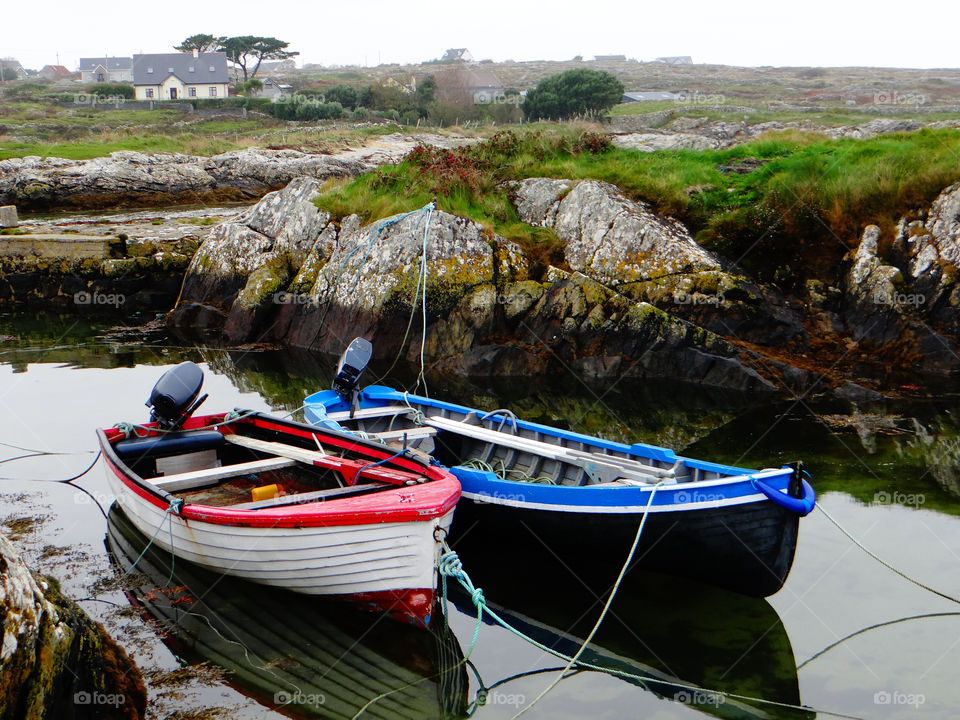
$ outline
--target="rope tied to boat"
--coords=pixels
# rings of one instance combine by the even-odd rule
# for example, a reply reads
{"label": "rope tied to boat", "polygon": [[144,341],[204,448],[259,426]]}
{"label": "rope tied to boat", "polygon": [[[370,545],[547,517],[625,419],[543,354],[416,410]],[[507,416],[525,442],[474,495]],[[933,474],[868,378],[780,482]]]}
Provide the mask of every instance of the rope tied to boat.
{"label": "rope tied to boat", "polygon": [[169,521],[170,525],[169,529],[170,535],[171,557],[171,571],[168,580],[168,586],[171,581],[174,573],[174,560],[175,556],[173,551],[172,514],[180,514],[184,505],[184,501],[179,498],[173,498],[166,509],[156,530],[143,550],[137,558],[124,573],[120,576],[119,581],[131,574],[152,546],[163,527],[165,523]]}

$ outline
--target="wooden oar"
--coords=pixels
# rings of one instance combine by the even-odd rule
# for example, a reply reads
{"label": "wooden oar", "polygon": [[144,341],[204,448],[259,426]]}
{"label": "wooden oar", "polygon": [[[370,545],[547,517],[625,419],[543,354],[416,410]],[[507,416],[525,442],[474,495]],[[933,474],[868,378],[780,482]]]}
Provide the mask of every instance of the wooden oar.
{"label": "wooden oar", "polygon": [[250,449],[316,466],[331,469],[341,473],[348,485],[353,485],[357,482],[359,474],[382,481],[404,485],[422,482],[421,476],[411,473],[384,468],[380,466],[371,466],[376,460],[365,462],[343,458],[278,442],[266,441],[233,433],[224,435],[226,441]]}

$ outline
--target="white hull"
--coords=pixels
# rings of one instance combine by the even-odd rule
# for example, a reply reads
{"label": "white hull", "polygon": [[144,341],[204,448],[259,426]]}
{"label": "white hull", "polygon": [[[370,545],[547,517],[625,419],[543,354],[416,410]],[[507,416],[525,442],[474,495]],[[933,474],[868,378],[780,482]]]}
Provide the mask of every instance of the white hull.
{"label": "white hull", "polygon": [[120,505],[137,529],[148,538],[155,537],[154,544],[178,557],[218,572],[244,578],[257,583],[287,588],[301,593],[321,595],[349,595],[415,589],[434,590],[436,581],[435,571],[441,550],[436,528],[448,529],[453,517],[453,510],[439,518],[426,521],[320,527],[286,528],[229,526],[185,520],[150,503],[129,489],[115,474],[108,470],[109,479]]}

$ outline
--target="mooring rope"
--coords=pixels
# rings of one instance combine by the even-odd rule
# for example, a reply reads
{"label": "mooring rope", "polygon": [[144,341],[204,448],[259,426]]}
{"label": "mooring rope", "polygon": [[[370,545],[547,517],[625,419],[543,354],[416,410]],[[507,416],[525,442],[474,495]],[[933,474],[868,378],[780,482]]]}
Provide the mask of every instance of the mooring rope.
{"label": "mooring rope", "polygon": [[960,604],[960,599],[947,594],[929,586],[915,579],[886,561],[867,548],[849,532],[832,516],[823,508],[822,503],[817,503],[816,507],[849,539],[858,547],[879,563],[911,583],[933,594],[950,601],[956,604]]}

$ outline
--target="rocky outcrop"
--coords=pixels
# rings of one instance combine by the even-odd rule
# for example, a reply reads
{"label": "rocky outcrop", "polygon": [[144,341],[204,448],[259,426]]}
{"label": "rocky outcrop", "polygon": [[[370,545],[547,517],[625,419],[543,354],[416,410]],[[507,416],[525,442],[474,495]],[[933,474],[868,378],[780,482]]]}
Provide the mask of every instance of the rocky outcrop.
{"label": "rocky outcrop", "polygon": [[271,303],[284,301],[280,295],[314,250],[320,235],[329,224],[329,216],[319,211],[310,201],[317,193],[319,182],[308,178],[299,178],[280,191],[270,193],[247,212],[227,222],[214,227],[191,261],[184,278],[180,304],[174,310],[174,325],[223,328],[232,340],[247,340]]}
{"label": "rocky outcrop", "polygon": [[[444,212],[423,210],[404,216],[395,216],[361,228],[357,218],[348,218],[341,226],[333,252],[292,312],[295,318],[286,334],[292,343],[337,353],[356,334],[378,338],[377,353],[388,357],[400,351],[413,315],[422,330],[421,307],[426,301],[428,324],[439,322],[464,298],[482,292],[495,295],[505,283],[525,279],[528,265],[517,245],[483,229],[478,223]],[[461,346],[469,346],[475,338],[467,332],[459,340]],[[408,346],[411,357],[419,353],[419,339]]]}
{"label": "rocky outcrop", "polygon": [[[221,326],[230,341],[271,340],[337,353],[356,335],[372,339],[377,357],[421,358],[435,367],[468,375],[526,375],[570,369],[591,377],[635,376],[684,377],[709,385],[768,391],[772,386],[740,361],[738,349],[713,333],[618,291],[618,287],[663,272],[718,272],[719,262],[685,235],[681,227],[635,207],[604,184],[581,183],[570,191],[576,201],[593,207],[597,213],[575,222],[572,208],[556,200],[571,183],[541,179],[520,192],[522,217],[551,223],[571,237],[567,250],[573,272],[552,269],[543,283],[532,280],[521,248],[470,220],[428,208],[365,225],[354,215],[335,224],[309,202],[318,185],[302,179],[263,199],[254,209],[214,229],[195,257],[184,283],[181,301],[171,317],[175,326]],[[606,213],[621,217],[612,234],[602,232]],[[619,283],[617,264],[625,274]]]}
{"label": "rocky outcrop", "polygon": [[[576,271],[565,278],[546,287],[531,282],[507,285],[502,296],[474,293],[432,328],[427,342],[438,368],[469,376],[520,375],[569,372],[593,378],[645,377],[682,378],[705,385],[753,391],[773,391],[776,387],[742,362],[737,348],[712,333],[668,314],[647,303],[634,301]],[[480,341],[463,350],[458,342],[465,330]],[[516,338],[496,345],[483,340],[483,336]],[[498,306],[506,309],[500,317],[495,310]]]}
{"label": "rocky outcrop", "polygon": [[776,343],[804,337],[798,315],[774,289],[764,289],[727,267],[721,259],[698,244],[682,224],[670,218],[655,214],[647,204],[629,199],[612,184],[589,180],[579,182],[533,177],[516,184],[512,191],[519,218],[530,225],[550,227],[565,245],[564,256],[570,267],[636,300],[646,301],[722,335],[736,334],[760,343]]}
{"label": "rocky outcrop", "polygon": [[649,152],[683,149],[700,150],[716,149],[722,144],[718,140],[700,135],[688,133],[630,133],[613,136],[612,141],[615,146]]}
{"label": "rocky outcrop", "polygon": [[880,234],[879,227],[872,225],[866,228],[846,278],[847,297],[846,322],[853,331],[853,339],[857,341],[865,338],[876,343],[889,342],[902,334],[904,328],[898,313],[905,304],[900,299],[908,297],[897,289],[903,284],[903,277],[899,269],[890,265],[884,265],[877,256]]}
{"label": "rocky outcrop", "polygon": [[0,205],[14,204],[25,210],[42,210],[57,207],[103,207],[247,199],[283,187],[295,178],[306,177],[317,179],[354,176],[400,158],[419,142],[448,143],[453,141],[430,136],[416,137],[394,135],[383,137],[364,148],[353,149],[333,155],[253,148],[206,157],[162,153],[153,155],[128,151],[114,152],[108,157],[79,161],[31,156],[0,161]]}
{"label": "rocky outcrop", "polygon": [[140,672],[123,650],[73,603],[61,595],[51,581],[35,578],[7,539],[0,535],[0,609],[3,615],[3,635],[0,661],[3,671],[0,675],[0,717],[75,720],[99,718],[132,720],[145,717],[146,694]]}

